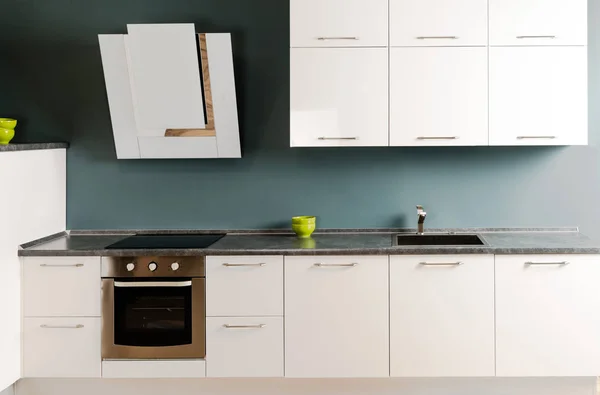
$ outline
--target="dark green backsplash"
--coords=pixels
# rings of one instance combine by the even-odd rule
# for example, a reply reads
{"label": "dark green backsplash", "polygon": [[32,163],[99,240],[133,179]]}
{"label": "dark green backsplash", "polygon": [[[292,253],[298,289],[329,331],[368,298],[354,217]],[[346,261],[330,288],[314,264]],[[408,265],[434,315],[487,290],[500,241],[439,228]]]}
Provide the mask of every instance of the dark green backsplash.
{"label": "dark green backsplash", "polygon": [[[595,109],[600,103],[600,24],[590,23],[590,147],[534,147],[297,149],[289,149],[289,8],[287,0],[0,0],[0,12],[5,16],[0,27],[0,84],[0,114],[20,119],[15,142],[68,140],[68,227],[73,229],[94,228],[265,228],[286,226],[291,215],[317,215],[321,227],[370,227],[415,226],[415,204],[423,204],[428,212],[427,227],[513,226],[580,226],[585,233],[600,238],[600,154],[597,148],[600,120]],[[116,159],[97,39],[99,33],[125,33],[127,23],[192,22],[205,32],[232,32],[242,138],[243,160],[164,160],[120,161]],[[600,3],[590,1],[590,21],[600,18]]]}

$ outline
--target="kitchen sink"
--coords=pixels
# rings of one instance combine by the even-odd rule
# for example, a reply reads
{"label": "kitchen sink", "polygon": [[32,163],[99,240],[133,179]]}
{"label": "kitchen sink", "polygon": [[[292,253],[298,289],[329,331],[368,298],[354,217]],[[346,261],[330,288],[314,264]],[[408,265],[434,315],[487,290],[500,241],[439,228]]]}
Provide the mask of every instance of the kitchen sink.
{"label": "kitchen sink", "polygon": [[395,246],[454,246],[477,245],[483,245],[485,244],[478,235],[470,234],[426,234],[422,235],[416,234],[402,234],[400,235],[394,235],[393,240]]}

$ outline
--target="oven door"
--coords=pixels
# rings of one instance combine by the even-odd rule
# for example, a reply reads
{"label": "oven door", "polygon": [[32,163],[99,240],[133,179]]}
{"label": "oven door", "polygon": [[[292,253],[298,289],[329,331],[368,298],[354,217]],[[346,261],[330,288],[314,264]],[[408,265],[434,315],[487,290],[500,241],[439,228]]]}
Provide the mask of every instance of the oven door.
{"label": "oven door", "polygon": [[117,279],[103,279],[102,340],[102,359],[162,359],[205,358],[205,278],[199,278],[182,280],[149,280],[121,281]]}

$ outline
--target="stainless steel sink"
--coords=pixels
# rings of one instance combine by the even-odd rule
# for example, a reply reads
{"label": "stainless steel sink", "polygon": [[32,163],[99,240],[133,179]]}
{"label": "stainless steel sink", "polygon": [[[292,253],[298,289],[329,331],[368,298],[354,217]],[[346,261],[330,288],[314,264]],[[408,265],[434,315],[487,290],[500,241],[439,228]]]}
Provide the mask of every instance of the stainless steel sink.
{"label": "stainless steel sink", "polygon": [[478,235],[472,234],[425,234],[421,235],[417,234],[400,234],[393,236],[394,245],[399,246],[461,246],[484,245],[485,244]]}

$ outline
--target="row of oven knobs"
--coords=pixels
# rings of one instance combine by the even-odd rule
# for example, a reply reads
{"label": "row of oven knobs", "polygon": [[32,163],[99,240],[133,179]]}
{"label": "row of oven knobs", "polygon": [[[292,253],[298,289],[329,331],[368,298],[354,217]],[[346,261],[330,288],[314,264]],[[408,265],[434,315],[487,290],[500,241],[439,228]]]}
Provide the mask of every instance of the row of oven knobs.
{"label": "row of oven knobs", "polygon": [[[152,272],[156,271],[158,267],[157,263],[151,261],[148,265],[148,269]],[[173,262],[170,266],[171,270],[176,271],[178,270],[180,266],[178,262]],[[132,272],[135,268],[135,264],[133,263],[128,263],[126,266],[127,271]]]}

